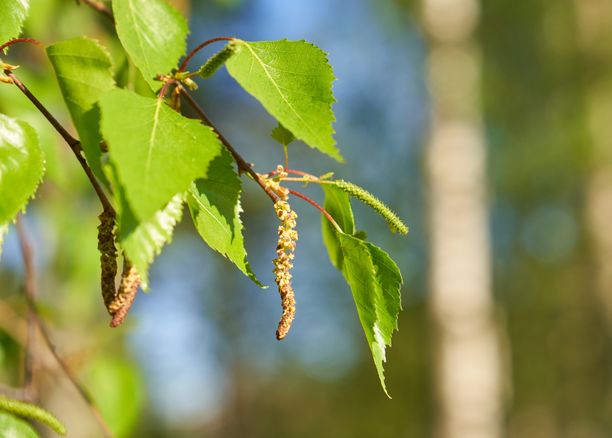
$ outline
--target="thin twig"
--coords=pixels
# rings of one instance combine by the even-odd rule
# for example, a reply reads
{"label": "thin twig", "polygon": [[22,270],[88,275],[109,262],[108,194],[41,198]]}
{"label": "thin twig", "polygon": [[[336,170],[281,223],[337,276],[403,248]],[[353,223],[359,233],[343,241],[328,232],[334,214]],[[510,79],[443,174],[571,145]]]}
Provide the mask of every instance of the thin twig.
{"label": "thin twig", "polygon": [[94,0],[77,0],[77,4],[78,3],[82,2],[96,11],[102,14],[107,18],[113,23],[115,22],[114,17],[112,10],[102,3],[98,1]]}
{"label": "thin twig", "polygon": [[242,157],[223,135],[219,131],[216,127],[206,115],[202,109],[189,94],[183,89],[181,89],[181,93],[203,122],[214,130],[220,140],[231,154],[238,166],[239,171],[248,173],[266,193],[270,197],[273,202],[276,202],[279,198],[265,183],[262,179]]}
{"label": "thin twig", "polygon": [[232,41],[236,38],[222,36],[208,40],[200,44],[193,49],[186,57],[181,64],[178,72],[184,72],[186,69],[191,59],[202,49],[212,43],[220,41]]}
{"label": "thin twig", "polygon": [[33,252],[20,218],[16,221],[16,227],[20,244],[26,277],[26,300],[30,311],[42,337],[52,355],[60,366],[63,372],[89,407],[93,415],[103,431],[106,437],[112,438],[113,434],[95,405],[94,401],[85,388],[71,370],[58,353],[47,328],[41,316],[35,301],[36,289],[36,275],[35,273]]}
{"label": "thin twig", "polygon": [[320,211],[330,222],[336,229],[338,231],[342,233],[343,231],[342,229],[329,213],[326,210],[313,200],[301,193],[291,189],[288,189],[290,194],[292,194],[300,198],[309,203]]}
{"label": "thin twig", "polygon": [[12,83],[28,98],[45,117],[65,141],[73,152],[87,176],[96,193],[104,208],[114,212],[114,209],[108,199],[82,154],[82,149],[80,141],[70,135],[64,127],[53,116],[46,108],[30,91],[13,73],[11,70],[4,70],[4,74],[11,79]]}
{"label": "thin twig", "polygon": [[15,44],[20,43],[29,43],[39,47],[42,47],[42,43],[39,41],[35,39],[31,38],[17,38],[4,43],[4,44],[0,45],[0,53],[1,53],[7,48]]}

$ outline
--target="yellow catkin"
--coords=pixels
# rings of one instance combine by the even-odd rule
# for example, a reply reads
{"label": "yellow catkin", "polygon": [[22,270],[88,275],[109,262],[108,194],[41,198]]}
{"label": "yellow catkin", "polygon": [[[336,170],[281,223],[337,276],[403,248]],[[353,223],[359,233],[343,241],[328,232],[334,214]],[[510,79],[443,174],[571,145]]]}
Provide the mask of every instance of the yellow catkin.
{"label": "yellow catkin", "polygon": [[115,216],[113,212],[105,209],[99,216],[100,224],[98,227],[98,248],[100,253],[101,275],[101,290],[104,303],[110,313],[109,306],[115,296],[115,279],[117,271],[117,261],[116,263],[117,254],[115,244],[114,228],[115,226]]}
{"label": "yellow catkin", "polygon": [[298,238],[298,234],[296,230],[296,223],[297,215],[286,201],[279,199],[274,206],[277,216],[281,222],[278,228],[278,232],[277,257],[274,261],[275,268],[273,272],[276,276],[275,280],[280,294],[283,311],[276,334],[276,339],[281,340],[286,337],[290,329],[295,316],[295,296],[291,281],[292,277],[290,271],[293,267],[294,252]]}
{"label": "yellow catkin", "polygon": [[140,276],[136,270],[127,259],[124,259],[123,270],[120,284],[115,296],[108,308],[110,313],[113,317],[110,326],[115,327],[121,324],[127,315],[134,301],[139,286],[141,281]]}

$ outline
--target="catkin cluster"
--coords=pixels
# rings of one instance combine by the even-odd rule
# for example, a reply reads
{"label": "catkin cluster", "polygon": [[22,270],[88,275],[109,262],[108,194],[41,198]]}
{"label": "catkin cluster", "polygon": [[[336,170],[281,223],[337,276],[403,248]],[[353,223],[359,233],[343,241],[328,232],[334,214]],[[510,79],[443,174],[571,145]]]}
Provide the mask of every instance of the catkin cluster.
{"label": "catkin cluster", "polygon": [[128,260],[124,258],[123,270],[119,287],[115,288],[115,279],[117,272],[117,252],[115,244],[115,213],[106,209],[99,216],[100,224],[98,227],[98,248],[100,253],[101,271],[101,289],[104,303],[108,312],[112,317],[111,326],[116,327],[122,323],[130,308],[133,302],[140,284],[140,277],[138,273]]}
{"label": "catkin cluster", "polygon": [[295,315],[295,297],[291,282],[292,276],[290,272],[293,266],[294,253],[298,236],[296,225],[297,214],[293,211],[288,203],[284,200],[278,200],[274,206],[277,216],[281,222],[278,228],[278,234],[277,257],[274,261],[275,268],[274,271],[276,277],[275,279],[281,298],[283,313],[277,329],[276,336],[277,340],[282,340],[288,333]]}
{"label": "catkin cluster", "polygon": [[275,178],[268,178],[264,180],[266,187],[270,188],[273,192],[277,194],[281,199],[287,201],[289,194],[289,189],[280,185],[280,179],[289,176],[282,165],[278,165],[276,171]]}
{"label": "catkin cluster", "polygon": [[121,282],[114,297],[114,298],[108,306],[108,310],[112,317],[111,326],[116,327],[121,324],[127,315],[134,301],[141,279],[137,271],[125,257],[124,260]]}
{"label": "catkin cluster", "polygon": [[117,254],[115,244],[114,232],[115,222],[115,216],[113,212],[106,209],[99,215],[100,223],[98,227],[98,248],[100,253],[101,273],[101,290],[104,303],[108,309],[115,295],[115,279],[117,271],[117,266],[116,262]]}

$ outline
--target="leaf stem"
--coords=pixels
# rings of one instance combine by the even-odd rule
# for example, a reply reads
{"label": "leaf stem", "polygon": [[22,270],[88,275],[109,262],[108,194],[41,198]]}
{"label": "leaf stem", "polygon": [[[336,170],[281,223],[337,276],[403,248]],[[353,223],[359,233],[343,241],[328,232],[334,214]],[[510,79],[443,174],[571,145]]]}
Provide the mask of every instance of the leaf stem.
{"label": "leaf stem", "polygon": [[191,95],[181,88],[181,93],[203,122],[214,130],[220,140],[232,156],[234,160],[238,165],[239,171],[248,173],[270,198],[275,203],[280,198],[267,186],[263,180],[252,168],[229,142],[219,131],[209,118],[206,115],[203,110],[191,96]]}
{"label": "leaf stem", "polygon": [[200,44],[193,49],[186,57],[181,64],[178,72],[184,72],[186,69],[190,61],[200,50],[209,45],[216,42],[223,41],[231,41],[236,38],[230,37],[222,36],[216,38],[210,39]]}
{"label": "leaf stem", "polygon": [[43,339],[52,355],[61,368],[63,372],[89,407],[93,415],[102,429],[106,437],[112,438],[113,434],[95,405],[94,401],[85,388],[59,355],[52,341],[48,330],[41,316],[35,301],[36,291],[36,276],[33,259],[34,261],[33,251],[20,217],[19,217],[16,223],[16,227],[20,244],[26,279],[26,293],[25,295],[29,311],[41,334]]}
{"label": "leaf stem", "polygon": [[76,157],[87,176],[98,197],[104,208],[114,212],[114,209],[85,159],[82,154],[82,148],[79,140],[70,135],[64,127],[60,123],[14,74],[11,70],[5,69],[4,74],[11,79],[12,83],[28,98],[45,117],[66,142]]}
{"label": "leaf stem", "polygon": [[35,39],[31,38],[18,38],[9,41],[1,45],[0,46],[0,52],[2,52],[7,48],[17,43],[29,43],[39,47],[42,47],[42,43],[39,41]]}
{"label": "leaf stem", "polygon": [[292,194],[300,198],[309,203],[320,211],[330,222],[339,232],[343,233],[342,229],[329,213],[322,207],[312,199],[301,193],[291,189],[288,189],[290,194]]}

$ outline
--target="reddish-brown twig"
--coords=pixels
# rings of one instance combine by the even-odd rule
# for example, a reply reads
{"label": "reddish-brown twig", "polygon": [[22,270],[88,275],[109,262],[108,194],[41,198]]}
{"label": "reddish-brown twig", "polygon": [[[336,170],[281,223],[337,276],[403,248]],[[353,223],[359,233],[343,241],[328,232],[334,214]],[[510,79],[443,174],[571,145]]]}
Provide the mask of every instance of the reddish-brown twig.
{"label": "reddish-brown twig", "polygon": [[291,189],[289,189],[289,193],[294,195],[302,199],[310,204],[319,210],[330,222],[339,232],[343,232],[342,228],[338,224],[333,218],[326,210],[313,200],[305,195],[301,193]]}
{"label": "reddish-brown twig", "polygon": [[219,131],[206,115],[202,109],[189,94],[183,89],[181,89],[181,93],[200,118],[202,122],[212,128],[220,140],[230,153],[237,164],[240,171],[248,173],[265,192],[271,199],[274,203],[278,200],[278,196],[268,187],[262,179],[242,157],[223,135]]}
{"label": "reddish-brown twig", "polygon": [[29,43],[34,45],[38,47],[42,47],[42,43],[39,41],[35,39],[31,38],[17,38],[4,43],[4,44],[0,45],[0,53],[1,53],[7,48],[15,44],[20,43]]}
{"label": "reddish-brown twig", "polygon": [[231,41],[236,38],[222,36],[208,40],[200,44],[193,49],[186,57],[180,65],[179,72],[184,72],[186,69],[191,59],[201,50],[205,47],[213,43],[220,41]]}

